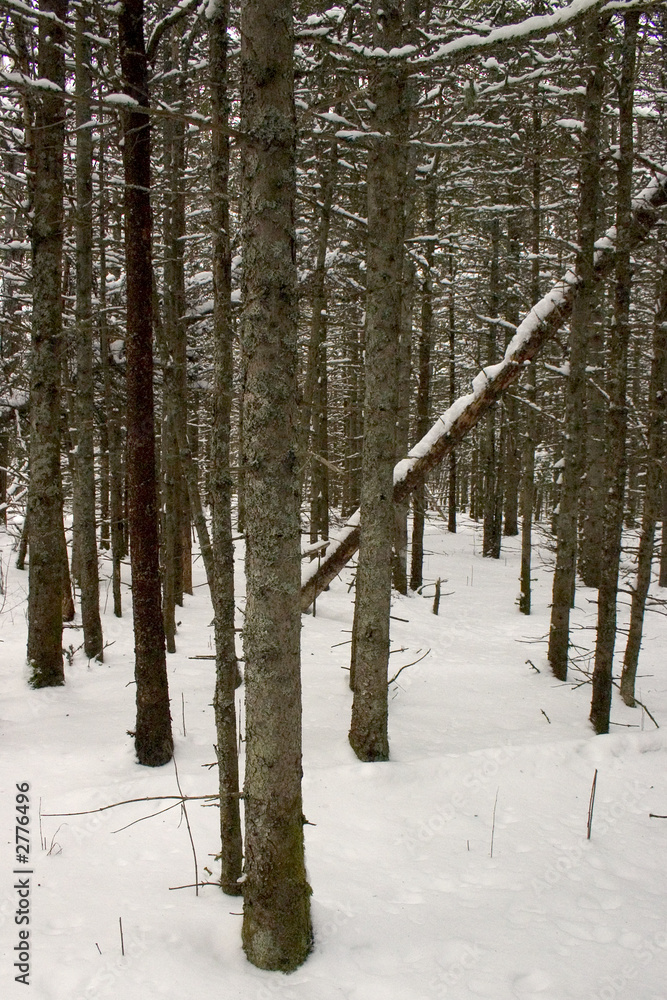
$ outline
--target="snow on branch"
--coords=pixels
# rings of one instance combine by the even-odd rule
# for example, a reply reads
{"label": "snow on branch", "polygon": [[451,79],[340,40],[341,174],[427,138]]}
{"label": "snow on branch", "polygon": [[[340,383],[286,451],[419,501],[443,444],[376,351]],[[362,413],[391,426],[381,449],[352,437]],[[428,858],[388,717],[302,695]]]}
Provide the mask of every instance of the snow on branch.
{"label": "snow on branch", "polygon": [[[528,365],[546,343],[553,338],[570,314],[580,280],[571,268],[558,283],[535,305],[517,328],[501,363],[483,368],[473,380],[472,392],[456,400],[438,419],[428,432],[394,468],[394,502],[403,501],[454,448],[467,434]],[[337,539],[333,539],[327,555],[318,568],[314,566],[307,568],[302,579],[301,600],[302,610],[307,610],[315,599],[336,576],[358,549],[360,530],[360,513],[358,509],[348,521]],[[643,241],[657,221],[658,209],[667,204],[667,176],[661,171],[633,201],[631,244],[634,248]],[[615,258],[616,228],[612,226],[596,244],[595,267],[596,280],[601,281],[613,270]]]}
{"label": "snow on branch", "polygon": [[159,43],[167,29],[199,5],[202,0],[181,0],[167,15],[157,22],[149,38],[146,48],[147,58],[152,62],[155,57]]}
{"label": "snow on branch", "polygon": [[586,15],[604,7],[604,0],[574,0],[569,5],[548,15],[536,15],[514,24],[504,25],[494,29],[486,36],[475,33],[461,36],[441,45],[431,54],[412,60],[412,64],[422,64],[440,61],[441,59],[461,54],[470,55],[487,48],[523,40],[527,40],[548,34],[556,29],[566,27]]}

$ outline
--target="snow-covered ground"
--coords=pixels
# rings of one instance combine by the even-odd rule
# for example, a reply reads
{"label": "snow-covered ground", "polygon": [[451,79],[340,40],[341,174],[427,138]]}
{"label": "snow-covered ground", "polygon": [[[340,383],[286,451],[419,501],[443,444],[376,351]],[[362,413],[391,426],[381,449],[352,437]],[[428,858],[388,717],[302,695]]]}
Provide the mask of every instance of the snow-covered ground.
{"label": "snow-covered ground", "polygon": [[[352,605],[349,570],[318,600],[316,617],[303,617],[304,739],[304,812],[316,947],[304,966],[290,976],[261,972],[248,964],[240,947],[241,901],[226,897],[213,885],[179,889],[194,882],[192,847],[179,808],[136,822],[170,803],[139,803],[85,816],[58,818],[43,815],[89,809],[134,797],[178,793],[173,763],[155,771],[136,765],[130,736],[134,721],[133,654],[129,591],[124,587],[127,617],[113,618],[107,578],[102,584],[105,665],[87,664],[77,628],[64,631],[64,643],[75,651],[63,689],[32,691],[25,685],[26,575],[15,570],[8,535],[0,536],[4,588],[0,608],[0,996],[45,1000],[144,1000],[149,997],[249,1000],[429,1000],[435,998],[518,1000],[664,1000],[667,995],[667,822],[648,813],[667,814],[667,678],[664,661],[667,619],[649,613],[637,692],[661,726],[614,698],[612,735],[595,738],[587,721],[591,688],[576,670],[568,684],[555,682],[545,664],[550,576],[548,552],[535,568],[534,614],[528,619],[517,611],[519,539],[505,540],[500,561],[482,559],[479,529],[462,518],[458,535],[449,535],[436,520],[427,527],[425,577],[443,577],[440,615],[431,614],[433,588],[393,602],[391,673],[428,653],[390,685],[390,763],[359,764],[347,743],[351,697],[347,681]],[[189,795],[215,793],[212,661],[191,658],[212,653],[211,607],[198,560],[195,593],[179,613],[178,652],[167,659],[180,786]],[[30,992],[13,978],[21,925],[14,922],[21,897],[15,842],[17,784],[30,783]],[[201,877],[215,881],[217,843],[217,809],[191,802],[188,809]],[[576,644],[590,650],[594,637],[594,592],[578,592]],[[586,840],[589,803],[595,769],[598,773],[591,839]]]}

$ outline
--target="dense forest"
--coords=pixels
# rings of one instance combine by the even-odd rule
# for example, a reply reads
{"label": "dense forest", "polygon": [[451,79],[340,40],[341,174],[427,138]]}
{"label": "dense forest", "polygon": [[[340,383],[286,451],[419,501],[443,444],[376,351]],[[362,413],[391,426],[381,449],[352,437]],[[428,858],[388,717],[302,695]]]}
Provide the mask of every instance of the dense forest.
{"label": "dense forest", "polygon": [[[667,385],[667,253],[661,209],[667,202],[667,12],[664,3],[579,0],[561,8],[541,0],[448,5],[397,0],[320,8],[287,0],[125,2],[4,0],[1,5],[0,122],[0,514],[15,530],[18,565],[29,573],[28,660],[32,688],[64,685],[63,624],[80,615],[85,658],[103,663],[99,565],[111,560],[114,615],[127,613],[121,567],[131,563],[137,718],[134,737],[138,763],[156,768],[172,760],[173,744],[167,664],[179,645],[178,609],[192,589],[193,543],[203,559],[215,618],[215,709],[223,890],[243,897],[243,942],[249,961],[263,969],[294,970],[312,947],[301,794],[300,630],[302,613],[316,614],[338,572],[356,557],[350,669],[350,745],[361,762],[388,761],[388,673],[392,593],[422,592],[425,518],[435,511],[454,534],[462,512],[483,526],[483,556],[499,560],[507,537],[520,536],[519,611],[530,615],[534,525],[549,532],[555,560],[547,659],[556,678],[565,682],[574,652],[570,621],[577,580],[598,591],[590,721],[596,734],[609,732],[619,588],[630,591],[632,607],[619,687],[626,706],[637,704],[635,684],[653,558],[667,587],[667,549],[658,530],[667,517],[664,410]],[[243,539],[247,598],[239,654],[233,546]],[[242,792],[237,761],[236,688],[245,683],[246,761]],[[637,549],[632,582],[618,576],[630,530]]]}

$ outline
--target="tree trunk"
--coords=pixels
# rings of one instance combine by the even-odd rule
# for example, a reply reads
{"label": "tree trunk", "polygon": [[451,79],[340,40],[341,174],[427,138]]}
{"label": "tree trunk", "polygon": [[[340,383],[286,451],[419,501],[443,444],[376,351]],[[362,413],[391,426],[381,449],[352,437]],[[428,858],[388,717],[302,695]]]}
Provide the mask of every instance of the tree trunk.
{"label": "tree trunk", "polygon": [[345,396],[343,401],[346,445],[345,458],[345,472],[341,510],[343,518],[347,518],[358,506],[360,494],[360,458],[363,435],[360,408],[361,388],[363,384],[363,376],[361,370],[361,357],[362,351],[357,324],[351,323],[347,332],[347,363]]}
{"label": "tree trunk", "polygon": [[[526,392],[527,405],[524,420],[524,434],[522,464],[521,499],[521,559],[519,609],[525,615],[531,614],[532,574],[532,530],[535,507],[535,451],[537,440],[537,426],[536,415],[533,409],[536,399],[536,374],[535,365],[531,364],[528,372]],[[539,300],[541,288],[540,275],[541,249],[542,129],[542,120],[538,103],[539,93],[536,85],[533,97],[532,132],[531,247],[531,299],[535,302]]]}
{"label": "tree trunk", "polygon": [[109,327],[107,319],[106,275],[107,269],[106,243],[107,239],[107,209],[105,147],[105,141],[103,133],[100,137],[98,170],[99,178],[99,249],[100,271],[99,294],[99,324],[100,358],[104,390],[104,419],[106,426],[106,441],[108,448],[110,537],[112,556],[112,591],[114,616],[122,617],[121,574],[121,563],[127,552],[125,538],[123,504],[123,478],[120,405],[118,389],[115,383],[114,364],[109,347]]}
{"label": "tree trunk", "polygon": [[74,490],[74,530],[77,536],[79,578],[85,654],[90,659],[103,660],[103,639],[99,605],[99,582],[95,511],[94,416],[93,341],[92,290],[93,275],[92,134],[87,124],[91,119],[92,72],[90,68],[91,46],[87,31],[88,5],[81,5],[77,11],[76,30],[76,88],[77,92],[76,121],[76,308],[77,364],[75,406],[77,433]]}
{"label": "tree trunk", "polygon": [[[227,133],[229,113],[227,62],[229,3],[223,0],[215,5],[209,16],[210,83],[212,123],[210,184],[213,233],[214,341],[215,388],[211,450],[212,454],[211,485],[213,518],[212,527],[214,563],[207,571],[215,615],[216,677],[214,700],[220,802],[221,870],[221,887],[226,894],[237,895],[241,892],[239,880],[242,874],[243,852],[240,817],[235,694],[238,670],[235,641],[234,566],[231,507],[233,483],[230,468],[230,429],[233,387],[230,226],[228,185],[230,151]],[[197,477],[191,477],[191,503]]]}
{"label": "tree trunk", "polygon": [[553,673],[560,681],[567,678],[570,610],[573,604],[576,578],[578,510],[582,469],[582,450],[584,446],[587,337],[590,331],[596,296],[596,283],[594,279],[594,248],[599,200],[600,176],[600,122],[604,80],[605,32],[608,19],[591,18],[583,24],[586,35],[585,49],[591,67],[585,100],[580,189],[579,226],[579,250],[577,256],[577,273],[581,278],[581,289],[575,300],[570,325],[569,371],[566,388],[565,434],[561,491],[557,521],[557,553],[553,585],[548,658]]}
{"label": "tree trunk", "polygon": [[328,539],[329,517],[329,477],[327,464],[328,456],[328,393],[326,341],[327,333],[326,257],[329,235],[332,202],[337,166],[337,142],[334,138],[331,143],[320,181],[320,212],[316,264],[313,276],[311,330],[303,397],[301,433],[305,443],[301,460],[304,468],[310,466],[311,500],[311,519],[310,539],[313,543],[321,539]]}
{"label": "tree trunk", "polygon": [[625,15],[625,32],[623,41],[621,76],[619,84],[619,138],[616,223],[617,233],[615,308],[610,340],[608,378],[609,404],[606,433],[606,508],[604,554],[601,567],[598,603],[597,637],[592,686],[591,722],[597,734],[608,733],[611,703],[613,658],[616,635],[617,592],[621,552],[627,460],[626,451],[627,421],[627,361],[630,330],[629,319],[632,276],[630,233],[632,206],[633,131],[633,106],[639,12],[634,11]]}
{"label": "tree trunk", "polygon": [[[456,318],[455,305],[456,301],[455,288],[456,266],[453,252],[449,252],[449,272],[450,286],[448,298],[449,342],[449,402],[452,406],[456,399]],[[448,487],[448,531],[456,534],[457,522],[457,457],[454,449],[449,454]]]}
{"label": "tree trunk", "polygon": [[667,267],[663,267],[658,290],[658,303],[654,323],[648,422],[648,446],[646,478],[638,556],[637,577],[631,600],[631,614],[620,687],[621,695],[625,703],[631,707],[635,706],[635,682],[642,636],[646,600],[650,586],[656,524],[659,514],[661,460],[664,452],[663,437],[667,399]]}
{"label": "tree trunk", "polygon": [[586,587],[599,588],[606,524],[605,501],[605,402],[603,394],[606,383],[606,362],[602,324],[598,309],[592,314],[588,338],[586,396],[585,473],[580,504],[582,509],[580,540],[579,574]]}
{"label": "tree trunk", "polygon": [[[132,587],[135,645],[135,668],[137,713],[135,743],[139,764],[159,766],[171,760],[173,748],[159,577],[158,498],[156,481],[153,389],[152,319],[153,281],[152,276],[150,182],[150,117],[139,110],[124,111],[125,229],[125,250],[127,285],[127,441],[128,515],[131,551]],[[124,0],[119,17],[119,45],[125,92],[140,106],[148,106],[148,66],[144,47],[143,0]]]}
{"label": "tree trunk", "polygon": [[[401,289],[401,308],[399,346],[397,365],[397,407],[395,427],[394,461],[398,461],[408,451],[410,440],[410,418],[412,351],[412,333],[416,268],[412,257],[403,250]],[[393,585],[399,594],[408,595],[407,563],[409,498],[394,507],[393,565],[392,570]],[[407,156],[404,198],[404,243],[413,237],[416,212],[415,169],[414,152],[410,151]],[[408,103],[412,103],[412,98],[408,97]]]}
{"label": "tree trunk", "polygon": [[304,962],[311,948],[310,892],[305,869],[301,782],[302,778],[299,591],[300,549],[297,386],[296,279],[294,213],[296,183],[292,13],[289,0],[244,0],[241,11],[241,128],[244,135],[241,178],[244,267],[242,344],[245,357],[244,438],[247,603],[244,632],[246,691],[245,861],[243,944],[248,959],[259,968],[289,972]]}
{"label": "tree trunk", "polygon": [[[60,379],[62,343],[61,286],[63,231],[63,182],[64,104],[59,91],[42,90],[37,101],[34,137],[34,188],[32,246],[33,273],[32,350],[30,396],[30,484],[29,488],[30,540],[27,654],[31,671],[32,687],[56,686],[64,683],[62,648],[62,607],[63,583],[61,546],[63,542],[62,495],[60,464]],[[39,18],[39,78],[51,80],[62,91],[65,84],[65,31],[63,23],[67,16],[67,0],[42,0],[39,10],[54,14],[57,20]]]}
{"label": "tree trunk", "polygon": [[[393,478],[399,344],[401,328],[401,282],[403,266],[404,216],[403,196],[407,163],[405,149],[409,109],[406,104],[407,70],[401,60],[389,60],[373,69],[370,84],[371,99],[374,105],[374,130],[383,135],[370,141],[367,170],[368,238],[365,384],[361,500],[361,531],[354,618],[354,693],[349,741],[359,759],[366,761],[388,760],[389,753],[387,725],[387,680],[394,525]],[[376,44],[388,50],[401,44],[403,3],[392,0],[384,5],[384,16],[376,31]]]}
{"label": "tree trunk", "polygon": [[[419,340],[418,363],[418,384],[416,408],[417,438],[419,441],[428,431],[430,420],[431,353],[433,332],[433,287],[434,241],[428,240],[426,247],[426,264],[422,287],[421,327]],[[425,497],[425,486],[423,482],[415,491],[413,497],[413,521],[411,555],[410,588],[416,591],[423,585],[423,542],[426,506]],[[437,183],[436,172],[438,158],[436,154],[431,174],[427,180],[426,201],[426,224],[427,234],[435,236],[436,229],[437,197]]]}
{"label": "tree trunk", "polygon": [[[486,417],[483,430],[482,445],[482,461],[484,484],[483,556],[499,559],[501,550],[502,502],[502,478],[499,474],[501,466],[498,455],[496,425],[497,407],[493,406]],[[500,229],[498,218],[493,218],[491,225],[491,248],[489,284],[488,316],[498,317],[500,290],[499,263]],[[496,364],[496,325],[490,322],[486,336],[486,366]]]}

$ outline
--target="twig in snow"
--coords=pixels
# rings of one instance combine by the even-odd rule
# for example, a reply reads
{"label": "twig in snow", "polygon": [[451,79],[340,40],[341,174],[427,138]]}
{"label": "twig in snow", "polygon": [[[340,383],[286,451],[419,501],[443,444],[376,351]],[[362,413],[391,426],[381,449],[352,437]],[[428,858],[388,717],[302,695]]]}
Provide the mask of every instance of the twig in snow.
{"label": "twig in snow", "polygon": [[587,827],[587,839],[591,840],[592,824],[593,815],[598,769],[596,767],[594,775],[589,803]]}
{"label": "twig in snow", "polygon": [[60,813],[41,813],[45,817],[66,817],[87,815],[108,810],[122,805],[148,801],[160,801],[174,799],[178,801],[215,800],[219,799],[219,794],[209,794],[205,795],[195,796],[169,795],[145,796],[134,798],[86,810]]}
{"label": "twig in snow", "polygon": [[493,858],[494,837],[495,833],[496,810],[499,791],[499,787],[498,787],[494,801],[493,811],[492,818],[492,826],[490,848],[490,857]]}
{"label": "twig in snow", "polygon": [[130,828],[132,826],[144,821],[162,814],[176,807],[180,804],[180,800],[147,816],[143,816],[115,830],[111,831],[114,834],[118,833]]}
{"label": "twig in snow", "polygon": [[178,769],[175,756],[172,759],[174,766],[176,781],[179,792],[181,795],[181,806],[183,815],[185,819],[193,854],[194,862],[195,882],[196,894],[198,897],[198,866],[196,852],[188,815],[178,773]]}
{"label": "twig in snow", "polygon": [[424,659],[431,651],[430,647],[424,654],[414,661],[410,663],[406,664],[400,668],[397,672],[387,683],[389,685],[394,682],[395,682],[398,677],[402,671],[411,666],[414,665]]}
{"label": "twig in snow", "polygon": [[188,884],[172,887],[168,887],[169,891],[173,891],[181,889],[209,885],[214,885],[220,888],[220,882],[205,881],[200,882]]}

